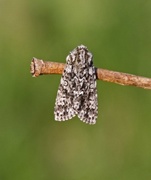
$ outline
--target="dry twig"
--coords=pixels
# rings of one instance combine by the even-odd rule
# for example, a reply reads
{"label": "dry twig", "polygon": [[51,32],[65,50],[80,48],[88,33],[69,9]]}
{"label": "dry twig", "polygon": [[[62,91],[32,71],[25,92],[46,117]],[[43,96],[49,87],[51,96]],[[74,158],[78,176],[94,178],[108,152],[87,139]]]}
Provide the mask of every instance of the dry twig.
{"label": "dry twig", "polygon": [[[146,89],[151,89],[151,78],[148,78],[134,75],[120,72],[112,71],[104,69],[98,68],[96,68],[96,71],[98,80],[102,80],[104,81],[116,83],[122,85],[129,85],[138,87]],[[38,77],[39,75],[48,74],[62,74],[63,70],[64,70],[65,64],[63,63],[52,62],[40,60],[36,58],[33,58],[31,64],[30,69],[30,73],[31,73],[33,77]]]}

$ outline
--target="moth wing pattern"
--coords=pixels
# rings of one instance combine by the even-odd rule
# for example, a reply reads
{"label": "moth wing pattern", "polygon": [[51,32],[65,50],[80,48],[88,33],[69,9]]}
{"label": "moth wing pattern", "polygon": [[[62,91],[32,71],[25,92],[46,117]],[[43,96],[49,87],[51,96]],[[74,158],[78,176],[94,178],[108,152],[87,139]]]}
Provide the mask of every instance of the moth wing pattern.
{"label": "moth wing pattern", "polygon": [[78,116],[80,119],[80,120],[89,124],[95,124],[98,114],[98,99],[97,95],[96,80],[96,71],[94,67],[90,67],[88,73],[88,79],[85,80],[86,87],[84,91],[83,91],[84,93],[82,97],[81,98],[81,108],[78,114]]}
{"label": "moth wing pattern", "polygon": [[81,45],[76,48],[67,56],[66,61],[66,65],[63,73],[58,91],[56,100],[54,113],[55,115],[55,120],[62,121],[64,121],[70,119],[76,115],[80,118],[80,120],[86,123],[91,124],[95,124],[98,114],[98,103],[97,99],[96,78],[96,71],[94,66],[93,65],[93,57],[92,55],[84,45]]}
{"label": "moth wing pattern", "polygon": [[73,100],[72,87],[73,83],[71,79],[70,78],[71,74],[71,70],[72,66],[67,64],[65,69],[64,70],[63,74],[61,78],[60,85],[58,89],[56,101],[55,106],[54,112],[55,116],[55,120],[60,121],[64,121],[70,119],[76,115],[76,113],[72,106]]}

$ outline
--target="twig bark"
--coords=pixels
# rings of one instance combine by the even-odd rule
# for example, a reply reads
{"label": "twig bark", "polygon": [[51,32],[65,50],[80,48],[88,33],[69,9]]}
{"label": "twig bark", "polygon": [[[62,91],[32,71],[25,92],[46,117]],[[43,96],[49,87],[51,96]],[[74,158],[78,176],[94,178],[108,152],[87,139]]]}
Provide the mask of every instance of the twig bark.
{"label": "twig bark", "polygon": [[[98,68],[96,68],[96,71],[98,80],[102,80],[104,81],[116,83],[122,85],[129,85],[138,87],[146,89],[151,89],[151,78],[148,78],[134,75],[120,72],[112,71],[104,69]],[[39,75],[48,74],[62,74],[65,67],[65,64],[63,63],[52,62],[40,60],[36,58],[33,58],[31,62],[30,71],[33,77],[38,77]]]}

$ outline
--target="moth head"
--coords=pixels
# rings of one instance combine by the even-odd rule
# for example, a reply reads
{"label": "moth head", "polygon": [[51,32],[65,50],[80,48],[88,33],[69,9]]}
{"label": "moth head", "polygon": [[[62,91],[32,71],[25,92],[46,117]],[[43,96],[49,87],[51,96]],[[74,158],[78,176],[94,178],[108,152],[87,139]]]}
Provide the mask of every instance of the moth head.
{"label": "moth head", "polygon": [[92,54],[88,51],[87,47],[83,45],[79,45],[81,46],[78,46],[72,51],[70,53],[67,57],[66,60],[67,64],[73,65],[81,67],[86,66],[86,65],[91,66],[93,63],[93,59],[92,61],[93,57]]}

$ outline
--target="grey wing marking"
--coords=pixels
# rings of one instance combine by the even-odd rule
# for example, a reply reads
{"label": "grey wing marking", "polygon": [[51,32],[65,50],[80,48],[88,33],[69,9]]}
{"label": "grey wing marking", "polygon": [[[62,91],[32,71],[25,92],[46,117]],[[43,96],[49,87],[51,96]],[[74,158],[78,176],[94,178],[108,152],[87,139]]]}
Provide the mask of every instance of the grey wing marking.
{"label": "grey wing marking", "polygon": [[90,67],[89,70],[88,77],[85,81],[85,89],[82,97],[81,98],[81,108],[78,113],[78,116],[80,119],[82,121],[89,124],[95,124],[98,114],[98,105],[96,83],[96,78],[95,69],[94,67]]}
{"label": "grey wing marking", "polygon": [[69,66],[71,65],[66,65],[66,67],[62,76],[59,88],[57,94],[56,103],[55,101],[55,106],[54,110],[55,120],[60,121],[64,121],[70,119],[76,115],[76,113],[73,108],[73,97],[72,88],[73,81],[72,83],[71,78],[70,76],[72,75],[70,71],[69,73],[69,69],[71,68],[73,68]]}

